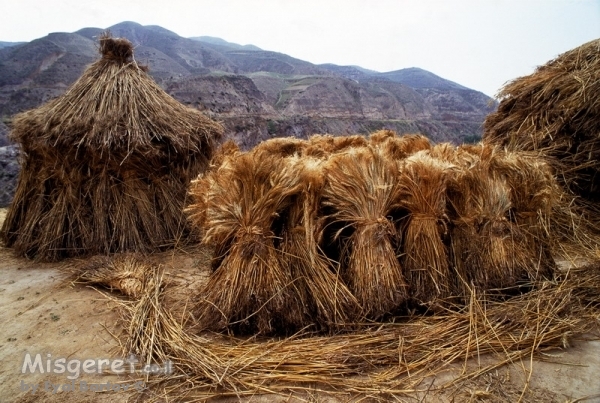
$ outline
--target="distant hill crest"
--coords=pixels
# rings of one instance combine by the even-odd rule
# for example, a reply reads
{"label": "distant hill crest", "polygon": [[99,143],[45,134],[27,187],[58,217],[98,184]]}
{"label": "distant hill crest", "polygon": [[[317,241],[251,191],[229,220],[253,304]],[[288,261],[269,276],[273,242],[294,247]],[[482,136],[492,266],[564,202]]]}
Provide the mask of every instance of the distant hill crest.
{"label": "distant hill crest", "polygon": [[200,109],[225,123],[229,136],[245,146],[250,146],[271,136],[286,135],[305,137],[314,133],[366,133],[383,127],[401,132],[422,132],[434,140],[459,142],[479,138],[484,117],[494,108],[494,101],[483,94],[416,67],[387,72],[379,72],[356,66],[318,65],[281,53],[264,50],[254,45],[242,45],[211,36],[184,38],[172,31],[156,25],[145,26],[132,21],[125,21],[106,28],[86,27],[72,33],[57,32],[27,43],[13,44],[0,42],[0,114],[7,122],[14,113],[37,106],[51,98],[62,94],[82,73],[87,66],[99,58],[97,37],[108,29],[113,36],[127,38],[135,45],[135,61],[149,66],[150,72],[158,83],[181,102]]}
{"label": "distant hill crest", "polygon": [[195,37],[188,38],[209,44],[221,46],[233,49],[245,50],[256,51],[261,51],[264,50],[254,45],[249,44],[245,45],[241,45],[236,43],[229,42],[223,39],[217,37],[207,36],[199,36]]}

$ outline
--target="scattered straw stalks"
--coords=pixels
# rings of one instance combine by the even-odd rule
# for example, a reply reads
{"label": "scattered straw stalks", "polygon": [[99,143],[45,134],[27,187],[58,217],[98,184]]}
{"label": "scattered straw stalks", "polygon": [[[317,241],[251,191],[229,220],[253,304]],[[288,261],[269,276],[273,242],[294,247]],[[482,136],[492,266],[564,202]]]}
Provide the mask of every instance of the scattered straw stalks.
{"label": "scattered straw stalks", "polygon": [[116,290],[129,297],[136,299],[142,297],[142,293],[146,288],[145,283],[148,277],[153,275],[154,268],[148,265],[142,255],[125,253],[111,256],[95,256],[89,259],[79,261],[74,272],[75,276],[75,282],[85,284],[105,287],[111,290]]}
{"label": "scattered straw stalks", "polygon": [[[245,339],[202,333],[192,333],[186,316],[172,315],[176,307],[164,303],[169,287],[164,285],[162,271],[153,271],[153,280],[145,283],[146,287],[140,299],[130,302],[119,300],[127,330],[122,341],[124,355],[134,352],[142,355],[145,362],[172,362],[175,372],[167,377],[147,378],[152,393],[151,400],[190,401],[229,396],[238,398],[269,394],[301,396],[310,392],[350,399],[370,398],[385,401],[417,392],[428,392],[424,380],[446,369],[465,363],[459,375],[443,387],[447,388],[478,377],[491,370],[550,349],[565,349],[576,335],[598,330],[597,319],[600,312],[597,296],[600,291],[600,265],[595,265],[567,271],[554,281],[535,282],[530,293],[517,295],[501,301],[491,300],[473,290],[464,308],[442,312],[435,316],[406,318],[402,323],[373,324],[364,326],[352,333],[324,337],[300,334],[280,339]],[[468,359],[490,354],[495,358],[493,364],[473,368],[466,365]]]}

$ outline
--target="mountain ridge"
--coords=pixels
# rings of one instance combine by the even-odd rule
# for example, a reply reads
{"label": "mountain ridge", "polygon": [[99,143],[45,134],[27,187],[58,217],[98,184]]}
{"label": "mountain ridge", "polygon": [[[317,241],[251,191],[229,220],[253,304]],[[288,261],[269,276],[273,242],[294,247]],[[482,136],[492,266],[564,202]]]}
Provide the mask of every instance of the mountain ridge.
{"label": "mountain ridge", "polygon": [[107,28],[86,27],[74,32],[55,32],[32,41],[0,48],[0,145],[7,145],[7,134],[13,114],[33,108],[65,92],[70,85],[78,79],[87,66],[99,59],[98,36],[108,30],[113,36],[126,38],[133,43],[135,61],[149,67],[149,72],[162,88],[182,103],[199,109],[225,126],[227,138],[236,140],[242,148],[248,148],[266,139],[279,136],[294,136],[304,138],[317,133],[341,134],[366,133],[385,128],[402,133],[422,132],[436,142],[449,141],[456,143],[477,140],[481,137],[483,119],[495,108],[494,100],[482,93],[465,87],[419,68],[411,68],[382,73],[356,66],[340,66],[333,64],[314,64],[283,53],[264,50],[252,45],[241,45],[212,37],[183,38],[174,32],[156,25],[146,26],[130,21],[125,21]]}
{"label": "mountain ridge", "polygon": [[196,37],[190,37],[189,39],[195,40],[206,43],[232,49],[239,50],[251,50],[262,51],[263,49],[251,44],[242,45],[235,43],[229,42],[221,38],[210,36],[200,36]]}
{"label": "mountain ridge", "polygon": [[[184,38],[169,30],[155,25],[146,26],[130,21],[124,21],[107,28],[112,35],[127,38],[135,45],[135,60],[150,67],[150,72],[163,88],[170,90],[182,102],[202,108],[214,117],[236,118],[232,111],[241,111],[238,107],[227,110],[227,101],[214,86],[213,77],[195,81],[195,77],[232,75],[243,76],[252,80],[257,90],[263,93],[259,102],[251,89],[241,80],[224,79],[221,83],[229,85],[227,92],[233,103],[245,102],[247,109],[281,121],[298,114],[303,117],[367,120],[412,121],[417,127],[420,119],[436,121],[435,127],[448,126],[448,131],[436,130],[429,134],[436,140],[460,141],[478,136],[480,130],[476,127],[493,107],[487,105],[494,100],[482,94],[419,68],[410,68],[381,73],[358,66],[316,65],[282,53],[263,50],[253,45],[239,45],[214,37]],[[96,39],[105,29],[87,26],[73,33],[54,33],[27,43],[0,49],[0,113],[4,118],[20,111],[34,107],[59,94],[80,76],[86,66],[98,58]],[[259,142],[265,134],[266,127],[250,127],[245,133],[248,144]],[[472,128],[457,131],[454,122],[464,122]],[[271,103],[269,107],[254,108],[254,103]],[[304,135],[312,134],[306,129]],[[337,132],[334,127],[329,132]],[[182,90],[187,84],[188,90]]]}

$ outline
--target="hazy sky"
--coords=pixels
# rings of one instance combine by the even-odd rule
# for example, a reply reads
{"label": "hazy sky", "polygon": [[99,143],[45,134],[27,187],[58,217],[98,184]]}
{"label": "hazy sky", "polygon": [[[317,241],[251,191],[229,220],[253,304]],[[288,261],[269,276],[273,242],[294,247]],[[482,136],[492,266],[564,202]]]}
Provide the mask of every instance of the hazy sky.
{"label": "hazy sky", "polygon": [[242,44],[253,44],[267,50],[279,51],[313,63],[333,63],[341,65],[355,65],[383,72],[410,67],[420,67],[450,80],[493,96],[507,80],[532,73],[536,66],[543,64],[559,54],[600,36],[600,0],[265,0],[105,0],[99,1],[77,0],[0,0],[0,41],[29,41],[57,31],[72,32],[84,27],[106,28],[122,21],[134,21],[144,25],[159,25],[185,37],[207,35]]}

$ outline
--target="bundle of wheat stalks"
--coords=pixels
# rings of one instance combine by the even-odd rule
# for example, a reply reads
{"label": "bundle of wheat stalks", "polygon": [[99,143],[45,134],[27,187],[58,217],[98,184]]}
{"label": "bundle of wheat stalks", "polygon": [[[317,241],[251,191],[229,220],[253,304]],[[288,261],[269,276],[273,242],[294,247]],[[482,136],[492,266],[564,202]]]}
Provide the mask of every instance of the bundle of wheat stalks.
{"label": "bundle of wheat stalks", "polygon": [[110,256],[102,255],[95,256],[88,259],[76,261],[74,268],[75,282],[85,284],[103,287],[120,292],[125,295],[132,298],[137,299],[141,297],[143,292],[146,288],[146,281],[154,275],[153,270],[146,262],[143,256],[135,253],[124,253]]}
{"label": "bundle of wheat stalks", "polygon": [[107,35],[100,37],[101,59],[89,67],[65,94],[35,109],[16,115],[11,136],[23,149],[22,165],[15,196],[1,231],[2,240],[19,254],[44,260],[57,260],[65,257],[130,251],[147,252],[159,250],[189,238],[189,228],[183,212],[190,180],[206,167],[212,155],[216,139],[222,135],[223,128],[196,110],[184,106],[163,91],[133,58],[133,46],[128,40],[111,38]]}
{"label": "bundle of wheat stalks", "polygon": [[526,290],[532,282],[553,277],[556,246],[549,219],[563,195],[548,165],[534,154],[509,152],[488,144],[455,147],[447,143],[432,147],[426,138],[417,135],[401,136],[389,131],[379,131],[367,138],[360,136],[339,137],[315,136],[307,140],[289,139],[270,140],[245,153],[228,143],[217,153],[208,171],[192,183],[193,202],[188,210],[192,223],[204,232],[203,242],[215,246],[212,277],[199,295],[196,314],[201,328],[257,334],[287,334],[310,326],[311,330],[337,331],[363,321],[379,320],[417,308],[424,309],[454,307],[468,300],[473,293],[508,294]]}
{"label": "bundle of wheat stalks", "polygon": [[527,153],[509,153],[493,146],[481,145],[459,147],[451,157],[460,168],[448,183],[448,213],[451,223],[450,239],[451,259],[458,279],[459,294],[468,296],[472,286],[478,290],[503,289],[545,278],[552,278],[554,267],[552,251],[557,245],[551,242],[549,219],[561,193],[547,165],[541,160]]}

